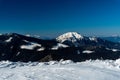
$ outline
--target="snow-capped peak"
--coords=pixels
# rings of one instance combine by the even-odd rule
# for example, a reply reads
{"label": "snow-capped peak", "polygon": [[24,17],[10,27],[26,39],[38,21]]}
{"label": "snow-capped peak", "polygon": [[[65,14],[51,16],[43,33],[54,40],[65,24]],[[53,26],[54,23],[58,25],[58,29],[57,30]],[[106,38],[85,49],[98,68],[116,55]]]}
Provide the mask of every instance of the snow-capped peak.
{"label": "snow-capped peak", "polygon": [[84,38],[84,37],[79,34],[80,33],[74,32],[68,32],[62,35],[57,38],[56,39],[61,42],[64,42],[65,40],[69,40],[73,42],[77,40],[76,39],[80,40]]}

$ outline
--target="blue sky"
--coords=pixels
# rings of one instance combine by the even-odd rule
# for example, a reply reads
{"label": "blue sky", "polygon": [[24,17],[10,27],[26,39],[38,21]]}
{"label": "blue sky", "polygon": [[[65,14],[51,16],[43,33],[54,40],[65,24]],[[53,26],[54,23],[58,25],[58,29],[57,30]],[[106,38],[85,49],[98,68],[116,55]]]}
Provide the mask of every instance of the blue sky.
{"label": "blue sky", "polygon": [[44,36],[56,36],[65,32],[74,31],[78,32],[84,35],[89,35],[87,36],[96,35],[100,36],[103,35],[103,36],[116,35],[114,34],[120,35],[120,1],[118,0],[0,0],[0,32],[3,33],[15,32],[25,34],[29,33],[32,34],[38,34]]}

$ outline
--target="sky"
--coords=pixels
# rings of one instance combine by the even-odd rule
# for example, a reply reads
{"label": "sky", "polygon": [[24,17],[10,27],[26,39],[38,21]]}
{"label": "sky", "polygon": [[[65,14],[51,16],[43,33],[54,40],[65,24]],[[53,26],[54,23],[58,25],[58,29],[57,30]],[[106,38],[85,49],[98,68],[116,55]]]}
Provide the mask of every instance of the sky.
{"label": "sky", "polygon": [[78,32],[81,34],[89,36],[94,36],[92,35],[99,36],[119,35],[120,35],[120,0],[0,0],[0,33],[8,33],[13,32],[23,34],[35,34],[43,36],[51,36],[53,37],[61,34],[67,32]]}

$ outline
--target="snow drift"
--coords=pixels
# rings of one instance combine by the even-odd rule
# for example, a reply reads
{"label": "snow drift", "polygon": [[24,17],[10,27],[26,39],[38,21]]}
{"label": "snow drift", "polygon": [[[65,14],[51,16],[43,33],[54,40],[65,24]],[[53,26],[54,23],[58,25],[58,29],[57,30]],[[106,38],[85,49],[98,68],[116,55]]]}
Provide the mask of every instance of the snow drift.
{"label": "snow drift", "polygon": [[14,62],[4,61],[0,62],[0,80],[16,80],[14,79],[21,80],[119,80],[120,78],[120,59],[119,59],[115,61],[111,60],[100,61],[100,60],[91,61],[91,60],[84,62],[73,63],[73,62],[69,60],[65,61],[59,61],[61,62],[53,61],[41,63],[35,62],[24,63],[20,62]]}

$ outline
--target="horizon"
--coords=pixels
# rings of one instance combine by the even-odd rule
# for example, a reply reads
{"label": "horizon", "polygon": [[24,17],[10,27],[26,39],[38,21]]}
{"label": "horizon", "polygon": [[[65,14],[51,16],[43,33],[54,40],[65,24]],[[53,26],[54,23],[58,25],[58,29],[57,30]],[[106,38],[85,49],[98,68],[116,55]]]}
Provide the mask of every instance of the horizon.
{"label": "horizon", "polygon": [[[60,34],[59,34],[55,36],[51,36],[47,35],[49,36],[45,36],[38,34],[29,34],[31,33],[27,34],[19,33],[9,32],[11,33],[0,33],[0,35],[9,34],[18,34],[26,36],[28,36],[36,38],[49,39],[53,39],[58,37],[67,33],[75,33],[73,32],[67,32]],[[78,33],[80,32],[74,32],[77,33],[82,36],[87,37],[94,37],[99,38],[103,38],[107,37],[105,38],[110,37],[116,37],[114,38],[119,37],[120,37],[120,35],[111,35],[107,36],[101,35],[89,35],[91,36],[87,35],[85,35]]]}
{"label": "horizon", "polygon": [[0,0],[0,33],[13,33],[38,35],[42,36],[51,37],[55,37],[67,32],[77,32],[81,34],[81,35],[90,36],[105,36],[120,35],[120,14],[119,16],[120,12],[120,1],[118,0],[28,0]]}

